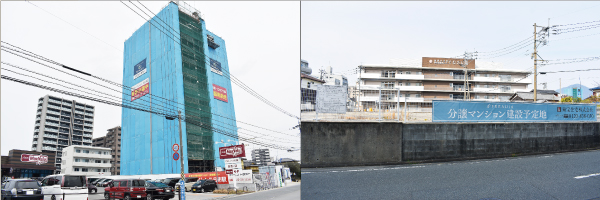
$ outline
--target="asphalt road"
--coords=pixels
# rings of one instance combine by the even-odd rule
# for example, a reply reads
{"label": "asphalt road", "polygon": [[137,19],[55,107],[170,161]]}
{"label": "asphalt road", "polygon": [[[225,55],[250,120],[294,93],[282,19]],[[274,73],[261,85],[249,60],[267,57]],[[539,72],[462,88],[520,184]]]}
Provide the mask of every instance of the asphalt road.
{"label": "asphalt road", "polygon": [[301,199],[300,194],[301,196],[300,188],[301,190],[301,184],[296,182],[291,183],[287,183],[289,184],[285,187],[255,192],[250,194],[238,195],[229,195],[223,198],[218,198],[221,199],[248,200],[259,200],[257,199],[264,200],[297,200]]}
{"label": "asphalt road", "polygon": [[600,150],[551,154],[493,159],[421,164],[385,166],[327,168],[302,168],[302,199],[341,199],[345,200],[354,199],[570,199],[600,199]]}

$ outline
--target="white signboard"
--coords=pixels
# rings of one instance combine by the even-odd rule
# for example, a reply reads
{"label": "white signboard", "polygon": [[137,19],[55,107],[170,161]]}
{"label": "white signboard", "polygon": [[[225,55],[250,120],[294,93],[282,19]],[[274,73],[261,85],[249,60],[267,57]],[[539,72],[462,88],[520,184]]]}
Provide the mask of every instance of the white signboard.
{"label": "white signboard", "polygon": [[232,164],[241,163],[241,158],[232,158],[228,159],[224,159],[225,164]]}
{"label": "white signboard", "polygon": [[240,172],[236,173],[235,169],[233,174],[229,174],[228,176],[230,184],[231,183],[235,181],[237,182],[235,183],[253,183],[252,180],[252,170],[240,170],[238,171]]}
{"label": "white signboard", "polygon": [[347,86],[341,86],[321,85],[317,85],[316,106],[316,113],[333,113],[344,114],[346,113],[347,91]]}
{"label": "white signboard", "polygon": [[225,164],[225,169],[241,169],[242,167],[241,162],[239,163],[231,163]]}

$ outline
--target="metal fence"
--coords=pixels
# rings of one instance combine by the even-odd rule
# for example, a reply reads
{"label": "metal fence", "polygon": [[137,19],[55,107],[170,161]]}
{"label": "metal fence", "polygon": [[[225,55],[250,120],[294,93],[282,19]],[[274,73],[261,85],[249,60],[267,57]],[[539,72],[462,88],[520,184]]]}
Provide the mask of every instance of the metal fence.
{"label": "metal fence", "polygon": [[[462,101],[477,101],[500,102],[522,102],[533,103],[529,101],[511,101],[504,99],[476,99],[466,100],[461,98],[425,98],[412,94],[403,94],[397,95],[397,91],[376,91],[372,92],[366,91],[361,97],[349,95],[345,114],[323,113],[316,113],[315,109],[316,103],[316,90],[311,90],[303,89],[301,97],[301,121],[318,121],[329,122],[352,121],[389,121],[412,122],[432,122],[432,100]],[[600,122],[600,108],[598,108],[597,117]],[[347,94],[352,94],[350,90]],[[569,102],[563,104],[573,104]]]}

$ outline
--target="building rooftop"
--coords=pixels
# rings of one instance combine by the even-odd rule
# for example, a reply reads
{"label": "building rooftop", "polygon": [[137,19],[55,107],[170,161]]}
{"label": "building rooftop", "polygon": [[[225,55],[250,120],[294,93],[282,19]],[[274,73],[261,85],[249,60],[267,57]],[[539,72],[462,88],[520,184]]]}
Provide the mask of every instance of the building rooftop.
{"label": "building rooftop", "polygon": [[324,83],[326,82],[315,77],[313,77],[309,75],[305,74],[301,74],[301,78],[305,78],[311,80],[323,83]]}

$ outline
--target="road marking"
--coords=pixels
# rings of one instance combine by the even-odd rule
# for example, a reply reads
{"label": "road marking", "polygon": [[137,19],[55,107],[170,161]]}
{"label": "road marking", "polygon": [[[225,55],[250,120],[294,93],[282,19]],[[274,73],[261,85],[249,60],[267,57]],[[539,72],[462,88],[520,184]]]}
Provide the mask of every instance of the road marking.
{"label": "road marking", "polygon": [[317,172],[303,172],[303,174],[321,173],[329,173],[346,172],[356,172],[373,171],[385,170],[400,169],[418,168],[426,167],[424,166],[413,166],[409,167],[403,167],[385,168],[381,168],[369,169],[351,170],[335,171]]}
{"label": "road marking", "polygon": [[600,173],[594,173],[596,174],[592,174],[580,176],[574,177],[576,179],[589,178],[587,177],[599,176],[600,174]]}

